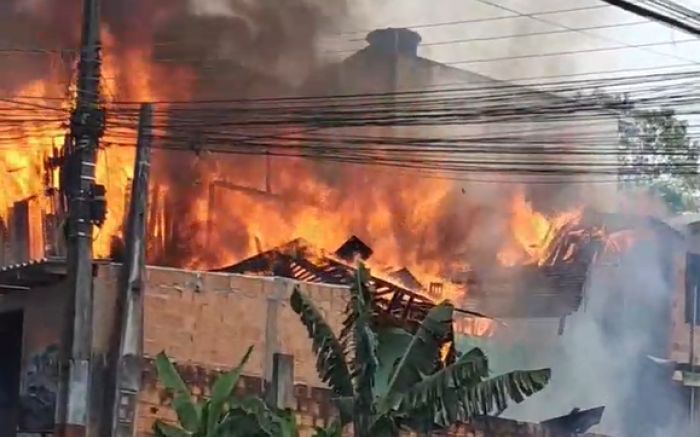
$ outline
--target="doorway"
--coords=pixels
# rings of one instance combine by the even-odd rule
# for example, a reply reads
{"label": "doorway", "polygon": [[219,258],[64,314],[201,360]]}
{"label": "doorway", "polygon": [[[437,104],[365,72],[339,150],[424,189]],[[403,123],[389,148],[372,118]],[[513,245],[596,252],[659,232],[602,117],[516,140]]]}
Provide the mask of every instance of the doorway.
{"label": "doorway", "polygon": [[21,365],[23,325],[23,312],[0,313],[0,436],[16,436],[19,408],[19,396]]}

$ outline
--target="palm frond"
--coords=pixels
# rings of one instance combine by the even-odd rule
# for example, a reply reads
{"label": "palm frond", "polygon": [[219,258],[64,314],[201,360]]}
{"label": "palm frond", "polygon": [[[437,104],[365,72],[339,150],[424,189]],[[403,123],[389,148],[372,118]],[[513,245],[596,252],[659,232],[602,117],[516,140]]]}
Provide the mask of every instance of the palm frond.
{"label": "palm frond", "polygon": [[423,380],[423,375],[429,375],[438,370],[441,363],[441,349],[444,343],[452,334],[452,318],[454,308],[452,304],[446,301],[432,308],[428,313],[396,364],[390,377],[385,396],[391,397],[395,393],[404,391]]}
{"label": "palm frond", "polygon": [[390,409],[399,410],[409,415],[421,409],[428,408],[435,412],[450,411],[457,405],[454,401],[459,398],[457,389],[470,387],[479,384],[488,374],[488,362],[484,353],[480,349],[475,348],[460,357],[455,363],[432,374],[423,377],[422,381],[400,391],[395,390],[387,394],[383,402],[383,412]]}
{"label": "palm frond", "polygon": [[293,292],[290,299],[291,307],[300,317],[307,330],[312,343],[313,350],[317,357],[316,367],[322,381],[328,383],[334,393],[340,396],[352,396],[353,392],[351,373],[345,360],[345,350],[320,312],[309,298],[296,287]]}
{"label": "palm frond", "polygon": [[453,364],[427,377],[394,400],[394,405],[409,419],[418,420],[423,423],[428,421],[445,427],[460,421],[466,421],[476,416],[485,415],[507,408],[509,401],[519,402],[544,388],[548,383],[550,376],[550,369],[526,371],[515,371],[486,380],[488,372],[488,363],[486,357],[481,350],[476,348],[461,357]]}
{"label": "palm frond", "polygon": [[216,381],[212,389],[211,401],[208,413],[207,422],[207,429],[213,430],[223,415],[225,403],[228,401],[239,380],[245,366],[253,350],[253,346],[250,346],[237,367],[221,376]]}
{"label": "palm frond", "polygon": [[168,424],[159,420],[154,423],[153,430],[156,437],[188,437],[192,434],[182,429]]}
{"label": "palm frond", "polygon": [[193,401],[189,390],[167,355],[162,351],[156,358],[155,363],[158,375],[160,380],[173,395],[173,407],[183,428],[188,431],[195,432],[199,426],[201,414],[198,407]]}
{"label": "palm frond", "polygon": [[374,391],[374,376],[379,366],[379,362],[377,353],[378,341],[377,335],[374,329],[374,311],[369,272],[361,263],[357,270],[354,284],[351,287],[348,308],[349,318],[353,321],[352,326],[344,327],[348,333],[352,332],[353,356],[351,371],[352,379],[355,387],[356,399],[360,408],[365,407],[369,409],[373,403]]}
{"label": "palm frond", "polygon": [[510,400],[518,404],[528,397],[542,390],[549,382],[551,375],[550,369],[540,369],[536,370],[517,370],[482,381],[475,385],[458,387],[456,393],[463,410],[468,413],[467,418],[473,417],[473,415],[485,415],[495,411],[504,411],[508,406]]}

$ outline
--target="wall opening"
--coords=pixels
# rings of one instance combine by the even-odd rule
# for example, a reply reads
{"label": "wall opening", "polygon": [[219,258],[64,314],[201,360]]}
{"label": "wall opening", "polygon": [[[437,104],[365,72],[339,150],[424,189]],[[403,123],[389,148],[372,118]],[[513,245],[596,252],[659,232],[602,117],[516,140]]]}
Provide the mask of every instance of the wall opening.
{"label": "wall opening", "polygon": [[15,436],[18,424],[19,408],[19,396],[21,365],[23,324],[23,312],[18,312],[0,313],[0,436]]}

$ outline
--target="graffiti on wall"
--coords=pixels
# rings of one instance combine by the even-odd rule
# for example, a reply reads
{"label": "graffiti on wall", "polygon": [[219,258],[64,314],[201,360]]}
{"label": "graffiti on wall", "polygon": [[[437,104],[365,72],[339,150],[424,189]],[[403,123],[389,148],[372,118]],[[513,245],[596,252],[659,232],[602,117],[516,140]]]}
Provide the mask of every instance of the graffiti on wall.
{"label": "graffiti on wall", "polygon": [[20,419],[20,429],[27,432],[36,432],[53,429],[58,392],[60,372],[59,367],[59,350],[57,345],[50,345],[42,351],[31,357],[23,374],[22,387],[20,394],[20,404],[21,408]]}

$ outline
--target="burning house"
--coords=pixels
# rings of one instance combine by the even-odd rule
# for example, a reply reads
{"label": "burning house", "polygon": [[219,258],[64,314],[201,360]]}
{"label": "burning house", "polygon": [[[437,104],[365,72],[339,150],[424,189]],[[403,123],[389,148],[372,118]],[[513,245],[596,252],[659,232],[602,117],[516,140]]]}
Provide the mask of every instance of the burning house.
{"label": "burning house", "polygon": [[[313,66],[313,32],[277,32],[288,19],[261,13],[250,21],[263,20],[260,39],[244,38],[246,46],[226,48],[249,27],[235,17],[200,15],[197,19],[168,22],[186,2],[178,2],[174,12],[158,17],[169,24],[164,33],[140,38],[124,28],[116,12],[104,39],[106,90],[134,101],[171,101],[160,114],[164,131],[154,158],[148,237],[149,265],[145,286],[145,325],[141,335],[147,362],[163,349],[174,358],[201,396],[217,371],[231,366],[251,343],[257,347],[242,391],[259,392],[271,378],[275,356],[294,357],[294,398],[286,401],[299,412],[306,427],[325,423],[333,416],[323,384],[317,379],[307,336],[285,303],[291,286],[298,282],[327,314],[339,314],[358,258],[370,264],[385,317],[414,325],[436,301],[449,297],[462,311],[456,326],[466,342],[511,342],[542,334],[532,326],[544,322],[546,333],[527,345],[538,353],[562,342],[562,333],[577,332],[577,321],[594,292],[608,291],[632,313],[651,302],[662,309],[678,284],[673,280],[653,282],[654,293],[637,308],[626,281],[635,274],[633,256],[621,273],[616,268],[627,254],[638,249],[639,235],[652,235],[644,252],[661,256],[644,260],[645,270],[675,270],[658,259],[676,254],[675,234],[652,220],[593,213],[614,204],[596,188],[580,184],[528,184],[529,180],[485,184],[422,176],[396,169],[265,154],[217,154],[214,150],[232,113],[183,109],[171,102],[195,99],[254,99],[266,95],[397,94],[447,86],[500,86],[508,93],[515,87],[419,56],[420,35],[406,29],[380,29],[367,35],[367,47],[336,64],[313,69],[303,83],[290,83],[279,52]],[[50,432],[63,412],[60,394],[70,327],[70,291],[66,285],[58,169],[65,130],[60,122],[48,122],[22,133],[34,147],[24,154],[0,152],[8,192],[0,206],[0,324],[6,369],[1,384],[0,426],[31,432]],[[97,168],[97,180],[106,190],[107,219],[95,237],[93,355],[101,364],[113,346],[114,304],[119,293],[117,261],[133,165],[133,120],[128,112],[117,113],[115,122],[108,126]],[[460,126],[406,126],[337,128],[319,123],[302,132],[281,132],[278,127],[252,133],[238,126],[227,131],[226,141],[271,148],[299,142],[347,145],[351,139],[453,136],[473,141],[498,138],[504,132],[525,132],[533,138],[568,143],[575,133],[617,134],[615,115],[607,114],[598,121],[498,121]],[[576,409],[607,405],[606,415],[637,417],[656,405],[644,396],[625,405],[615,404],[636,391],[627,385],[618,397],[606,398],[606,386],[579,396],[560,396],[572,387],[567,381],[553,381],[554,394],[520,417],[536,423],[561,414],[553,423],[559,434],[583,432]],[[135,414],[140,434],[146,435],[155,417],[173,418],[149,364]],[[546,426],[503,419],[489,419],[466,426],[467,435],[489,428],[499,435],[544,436],[551,432]],[[614,312],[622,306],[607,301],[609,310],[595,315],[621,346],[638,325],[636,318],[626,326]],[[614,364],[632,369],[644,352],[662,358],[667,357],[665,332],[656,332],[651,347],[645,345]],[[17,88],[20,95],[63,95],[61,88],[42,79]],[[533,104],[552,104],[562,97],[516,87]],[[173,48],[174,33],[210,35]],[[556,372],[574,372],[579,367],[546,362]],[[96,404],[106,401],[99,382],[91,393]],[[585,344],[580,338],[566,339],[567,346]],[[619,374],[611,372],[600,385],[606,385]],[[390,103],[393,112],[403,104],[398,98]],[[216,50],[231,54],[235,61],[216,55]],[[510,356],[501,365],[518,367]],[[90,419],[99,427],[102,411]],[[630,381],[642,382],[636,370]],[[278,143],[259,142],[272,136]],[[647,330],[636,333],[646,340]]]}

